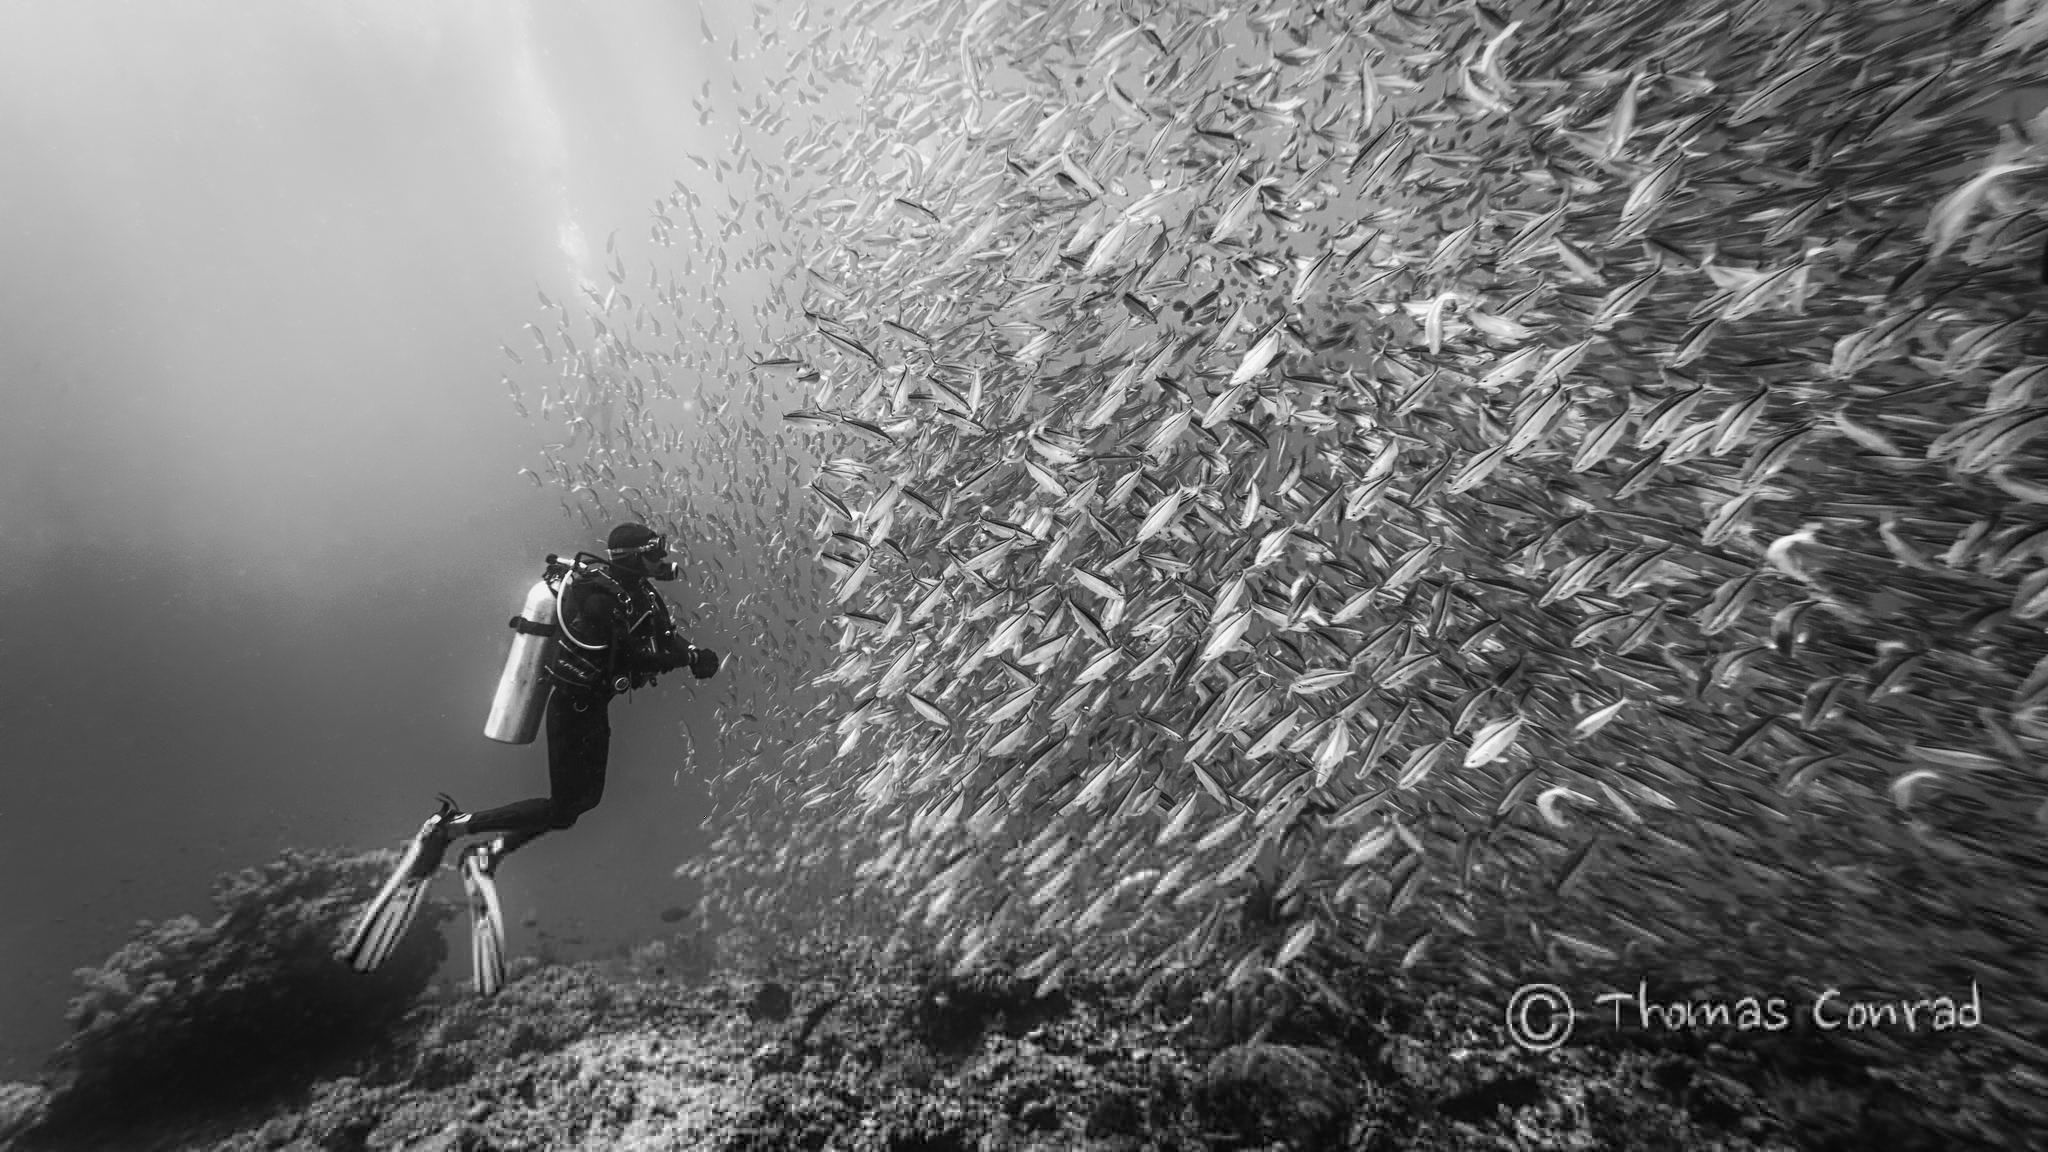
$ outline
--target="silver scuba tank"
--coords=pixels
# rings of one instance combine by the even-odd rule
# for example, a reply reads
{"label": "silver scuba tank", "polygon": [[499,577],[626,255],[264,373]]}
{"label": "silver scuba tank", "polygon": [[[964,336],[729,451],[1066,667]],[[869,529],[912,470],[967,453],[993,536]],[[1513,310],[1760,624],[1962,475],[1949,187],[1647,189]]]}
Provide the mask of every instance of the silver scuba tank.
{"label": "silver scuba tank", "polygon": [[489,739],[511,744],[532,744],[539,732],[550,687],[543,674],[543,666],[558,642],[556,591],[546,579],[536,582],[528,592],[521,614],[509,622],[515,633],[490,708],[484,732]]}

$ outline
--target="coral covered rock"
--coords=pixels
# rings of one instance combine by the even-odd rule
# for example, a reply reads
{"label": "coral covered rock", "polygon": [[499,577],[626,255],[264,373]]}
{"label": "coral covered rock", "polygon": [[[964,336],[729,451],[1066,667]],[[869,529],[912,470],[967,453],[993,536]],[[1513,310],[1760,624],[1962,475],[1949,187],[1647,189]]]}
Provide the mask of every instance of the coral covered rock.
{"label": "coral covered rock", "polygon": [[127,944],[99,966],[77,972],[86,989],[71,1003],[68,1016],[76,1031],[51,1058],[45,1077],[50,1096],[41,1127],[58,1131],[99,1125],[112,1116],[129,1123],[213,1101],[241,1099],[309,1079],[311,1070],[383,1037],[418,999],[446,955],[438,926],[451,914],[444,904],[430,903],[390,961],[373,975],[354,974],[335,958],[336,944],[351,917],[389,872],[391,853],[344,855],[286,850],[275,862],[222,877],[211,894],[217,914],[207,922],[190,915],[139,926]]}

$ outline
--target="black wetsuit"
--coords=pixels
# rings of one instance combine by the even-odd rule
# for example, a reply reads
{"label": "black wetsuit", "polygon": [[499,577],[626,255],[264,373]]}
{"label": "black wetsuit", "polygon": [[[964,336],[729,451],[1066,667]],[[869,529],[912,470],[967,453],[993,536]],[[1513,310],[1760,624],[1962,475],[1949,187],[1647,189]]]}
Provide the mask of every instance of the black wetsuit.
{"label": "black wetsuit", "polygon": [[600,802],[605,784],[610,732],[607,703],[620,690],[652,685],[660,673],[690,666],[692,646],[675,633],[665,603],[646,580],[613,571],[619,594],[600,581],[577,581],[563,598],[564,625],[576,638],[604,646],[599,652],[572,652],[567,641],[560,642],[570,658],[551,661],[546,670],[552,685],[545,713],[551,796],[524,800],[471,814],[453,829],[463,835],[506,832],[500,857],[550,830],[568,828]]}

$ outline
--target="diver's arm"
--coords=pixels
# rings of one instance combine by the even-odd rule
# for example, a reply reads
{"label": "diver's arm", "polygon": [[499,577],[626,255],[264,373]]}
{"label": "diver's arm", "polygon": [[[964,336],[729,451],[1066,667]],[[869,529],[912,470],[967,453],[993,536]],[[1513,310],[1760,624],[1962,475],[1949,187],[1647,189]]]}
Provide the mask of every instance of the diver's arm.
{"label": "diver's arm", "polygon": [[705,679],[715,674],[719,666],[719,657],[712,650],[694,645],[678,632],[670,632],[662,638],[660,648],[664,665],[661,671],[670,671],[682,668],[689,668],[696,679]]}

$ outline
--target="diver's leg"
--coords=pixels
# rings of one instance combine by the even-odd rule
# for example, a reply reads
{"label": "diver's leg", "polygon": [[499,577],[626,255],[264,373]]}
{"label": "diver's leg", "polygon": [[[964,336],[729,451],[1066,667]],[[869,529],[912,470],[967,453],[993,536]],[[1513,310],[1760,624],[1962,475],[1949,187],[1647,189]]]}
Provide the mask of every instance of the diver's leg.
{"label": "diver's leg", "polygon": [[[504,833],[503,843],[516,847],[557,826],[557,805],[553,797],[537,797],[517,801],[494,808],[459,815],[450,822],[450,834],[461,836]],[[545,725],[551,782],[559,777],[564,763],[573,758],[583,717],[587,715],[588,703],[586,698],[558,687],[552,690],[545,706]],[[584,711],[578,711],[577,704],[584,704]]]}
{"label": "diver's leg", "polygon": [[503,833],[492,852],[491,867],[506,855],[549,831],[571,827],[579,815],[595,806],[603,793],[610,732],[605,699],[556,689],[548,701],[546,716],[551,796],[520,801],[457,819],[450,831],[459,835]]}
{"label": "diver's leg", "polygon": [[602,800],[607,774],[610,730],[607,700],[595,701],[587,713],[579,714],[579,737],[572,756],[566,758],[558,771],[551,765],[551,786],[556,807],[557,828],[568,828],[583,814],[595,808]]}
{"label": "diver's leg", "polygon": [[549,798],[534,798],[513,802],[496,808],[465,814],[452,820],[449,830],[451,834],[467,836],[501,832],[517,835],[533,828],[535,835],[553,826],[554,805]]}

